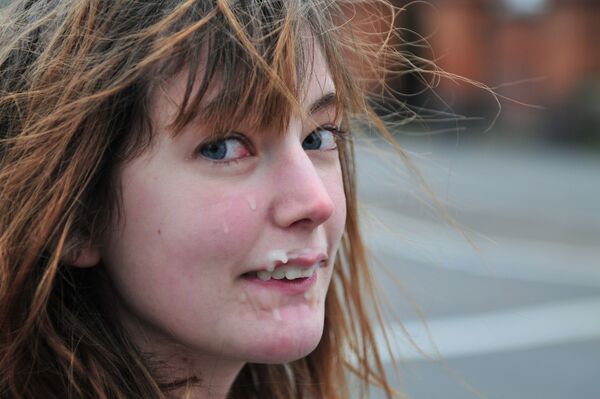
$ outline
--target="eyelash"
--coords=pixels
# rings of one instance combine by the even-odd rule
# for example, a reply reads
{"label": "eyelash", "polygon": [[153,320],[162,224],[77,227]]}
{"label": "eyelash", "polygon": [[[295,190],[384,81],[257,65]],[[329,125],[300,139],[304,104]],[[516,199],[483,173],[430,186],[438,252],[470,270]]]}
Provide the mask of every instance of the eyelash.
{"label": "eyelash", "polygon": [[[195,154],[207,161],[211,164],[218,167],[223,166],[235,165],[245,158],[245,157],[230,159],[216,160],[205,157],[201,154],[201,150],[208,145],[222,142],[233,139],[238,141],[247,148],[249,153],[253,156],[253,147],[247,138],[240,134],[234,134],[211,142],[203,143],[195,150]],[[313,130],[309,135],[318,130],[325,130],[330,132],[333,134],[336,145],[336,147],[329,150],[321,150],[324,151],[331,151],[338,148],[338,143],[339,143],[346,139],[346,131],[335,125],[321,125]],[[315,150],[306,150],[310,152]],[[308,135],[304,138],[308,137]]]}

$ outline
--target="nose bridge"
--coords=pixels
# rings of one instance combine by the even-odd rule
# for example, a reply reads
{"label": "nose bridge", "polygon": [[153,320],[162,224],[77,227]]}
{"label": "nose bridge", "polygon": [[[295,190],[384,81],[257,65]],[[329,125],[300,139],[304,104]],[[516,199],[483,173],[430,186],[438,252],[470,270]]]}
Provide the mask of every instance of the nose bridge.
{"label": "nose bridge", "polygon": [[326,186],[323,181],[318,169],[303,148],[299,146],[286,152],[285,156],[278,160],[276,168],[277,172],[275,181],[277,185],[275,190],[276,196],[273,207],[275,222],[282,227],[286,227],[296,224],[302,224],[315,227],[321,224],[329,218],[333,212],[334,206]]}

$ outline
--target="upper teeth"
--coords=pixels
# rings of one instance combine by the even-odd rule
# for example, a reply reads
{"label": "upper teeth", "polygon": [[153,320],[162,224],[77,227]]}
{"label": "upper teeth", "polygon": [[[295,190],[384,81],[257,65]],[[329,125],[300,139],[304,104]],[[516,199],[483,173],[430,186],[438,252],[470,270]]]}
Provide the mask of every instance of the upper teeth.
{"label": "upper teeth", "polygon": [[291,280],[298,278],[304,278],[311,277],[320,264],[317,263],[312,266],[308,268],[302,268],[297,266],[291,265],[285,265],[278,268],[271,272],[265,270],[256,272],[258,276],[262,281],[267,281],[271,279],[271,278],[279,280],[285,278]]}

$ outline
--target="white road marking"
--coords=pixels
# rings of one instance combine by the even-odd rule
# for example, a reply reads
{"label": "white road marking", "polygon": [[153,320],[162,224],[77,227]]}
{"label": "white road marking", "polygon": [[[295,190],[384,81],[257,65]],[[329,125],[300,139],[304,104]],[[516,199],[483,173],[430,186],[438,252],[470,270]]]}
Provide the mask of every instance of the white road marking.
{"label": "white road marking", "polygon": [[468,243],[456,230],[446,226],[425,221],[380,208],[368,207],[368,214],[381,222],[365,220],[363,227],[368,244],[375,254],[389,256],[406,263],[426,264],[478,275],[537,282],[555,283],[589,287],[600,287],[600,246],[589,246],[502,237],[483,238],[473,234],[471,238],[476,241],[477,249]]}
{"label": "white road marking", "polygon": [[[431,319],[425,322],[414,320],[392,325],[387,329],[392,351],[391,356],[385,349],[385,342],[381,330],[377,335],[377,345],[383,355],[383,361],[387,363],[393,358],[399,361],[415,361],[431,359],[448,359],[535,348],[577,341],[600,339],[600,296],[588,299],[546,304],[472,315]],[[420,349],[421,354],[403,332],[402,325]]]}

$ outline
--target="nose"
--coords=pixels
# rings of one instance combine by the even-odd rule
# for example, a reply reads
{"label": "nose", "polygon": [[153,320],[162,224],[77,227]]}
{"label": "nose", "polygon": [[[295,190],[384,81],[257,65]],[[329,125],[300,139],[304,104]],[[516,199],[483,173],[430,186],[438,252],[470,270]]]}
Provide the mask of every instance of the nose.
{"label": "nose", "polygon": [[286,157],[278,162],[275,175],[275,196],[272,210],[275,223],[279,226],[285,228],[292,226],[303,226],[308,229],[313,229],[328,220],[334,211],[334,204],[320,173],[325,172],[317,168],[303,148],[301,148],[292,154],[288,153]]}

